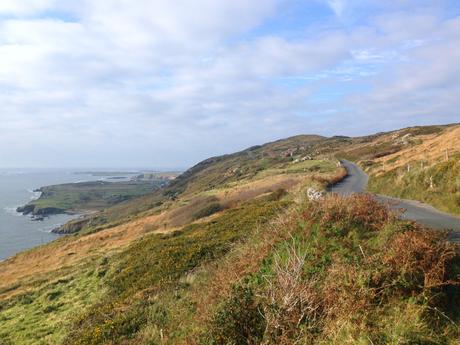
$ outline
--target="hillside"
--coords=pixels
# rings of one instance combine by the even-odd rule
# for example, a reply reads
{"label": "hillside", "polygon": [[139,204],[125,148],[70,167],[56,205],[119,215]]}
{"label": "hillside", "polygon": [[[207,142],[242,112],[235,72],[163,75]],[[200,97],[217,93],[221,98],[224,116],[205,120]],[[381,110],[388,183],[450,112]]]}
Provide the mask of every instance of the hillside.
{"label": "hillside", "polygon": [[[346,174],[336,159],[347,158],[360,162],[371,175],[371,186],[392,170],[402,169],[411,155],[415,158],[421,146],[441,152],[434,143],[441,143],[446,135],[454,136],[459,126],[437,127],[409,129],[360,138],[307,136],[298,136],[255,147],[233,154],[210,158],[189,169],[165,187],[147,195],[123,202],[71,223],[72,234],[40,247],[29,250],[0,263],[0,337],[5,345],[28,344],[361,344],[454,344],[459,342],[460,254],[458,245],[446,243],[446,233],[430,231],[412,222],[400,220],[383,205],[364,195],[342,198],[332,195],[314,201],[307,198],[307,190],[324,191],[327,185],[341,180]],[[441,156],[433,152],[429,167],[436,167]]]}
{"label": "hillside", "polygon": [[460,215],[460,125],[452,125],[448,126],[435,126],[410,128],[359,139],[338,155],[359,162],[370,176],[369,190],[377,193],[426,202],[444,211],[455,214]]}

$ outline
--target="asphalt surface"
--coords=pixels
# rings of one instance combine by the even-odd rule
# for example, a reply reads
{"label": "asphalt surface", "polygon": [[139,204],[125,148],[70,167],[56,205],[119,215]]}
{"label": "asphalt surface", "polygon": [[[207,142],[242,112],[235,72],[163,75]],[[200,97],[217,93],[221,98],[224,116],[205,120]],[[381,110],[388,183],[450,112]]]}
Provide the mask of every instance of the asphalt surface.
{"label": "asphalt surface", "polygon": [[[429,205],[416,201],[400,199],[381,195],[374,196],[380,201],[389,204],[392,209],[398,209],[402,210],[401,218],[416,221],[421,224],[434,229],[452,230],[450,236],[450,241],[460,242],[460,218],[440,211]],[[361,193],[366,192],[368,177],[361,168],[355,164],[346,160],[342,160],[342,165],[348,170],[348,175],[345,179],[334,186],[330,187],[330,191],[340,195],[347,196],[354,193]]]}

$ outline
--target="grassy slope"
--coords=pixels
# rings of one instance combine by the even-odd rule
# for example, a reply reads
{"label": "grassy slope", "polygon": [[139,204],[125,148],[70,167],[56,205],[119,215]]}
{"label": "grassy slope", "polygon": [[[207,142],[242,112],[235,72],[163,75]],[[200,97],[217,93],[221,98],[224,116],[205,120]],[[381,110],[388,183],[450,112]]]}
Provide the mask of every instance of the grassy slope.
{"label": "grassy slope", "polygon": [[[108,264],[113,269],[122,259],[126,259],[133,253],[135,259],[145,259],[137,254],[140,247],[130,252],[130,244],[137,240],[155,243],[164,241],[178,241],[177,252],[183,252],[193,241],[197,241],[196,253],[186,257],[184,270],[214,258],[200,255],[203,246],[213,255],[222,255],[234,239],[238,239],[242,231],[249,231],[247,224],[252,229],[256,223],[263,222],[263,214],[257,211],[258,207],[250,208],[251,212],[241,219],[240,205],[250,204],[254,199],[265,198],[275,190],[277,197],[285,194],[276,190],[281,188],[292,190],[313,184],[319,187],[340,172],[333,161],[317,160],[292,164],[293,158],[284,156],[287,149],[300,150],[296,156],[304,155],[307,148],[300,149],[298,145],[307,145],[311,140],[318,141],[318,137],[310,138],[305,136],[283,141],[216,159],[219,167],[207,163],[199,165],[161,191],[130,201],[124,202],[102,211],[92,218],[79,234],[62,238],[54,242],[18,255],[0,265],[0,300],[3,300],[0,317],[6,321],[0,331],[3,337],[22,344],[59,343],[68,330],[69,316],[85,312],[81,305],[66,302],[80,299],[84,305],[90,305],[105,295],[105,291],[114,283],[99,275],[100,263]],[[210,231],[216,228],[209,219],[224,217],[225,225],[234,220],[238,226],[225,235],[206,247],[207,240],[212,238]],[[48,281],[58,281],[59,294],[51,300],[46,296],[54,290]],[[187,235],[175,235],[169,240],[168,234],[181,229]],[[264,155],[272,157],[260,167],[259,160]],[[200,224],[209,224],[209,230],[197,228]],[[23,322],[18,322],[18,313],[25,315]],[[260,199],[262,203],[279,203],[274,201]],[[34,337],[33,329],[41,329]],[[84,294],[87,288],[93,294]],[[209,184],[211,180],[220,181],[214,184]],[[69,276],[73,277],[70,282],[66,282]],[[82,287],[75,289],[73,283]],[[165,260],[173,260],[166,255]],[[140,265],[144,269],[151,266]],[[28,303],[22,303],[25,297]],[[140,274],[137,270],[135,278]]]}
{"label": "grassy slope", "polygon": [[[403,198],[423,201],[434,206],[439,209],[454,214],[460,215],[460,158],[457,156],[443,162],[436,163],[428,167],[423,168],[416,166],[409,172],[406,171],[396,170],[382,174],[371,179],[369,187],[371,191]],[[430,181],[433,183],[432,189]]]}
{"label": "grassy slope", "polygon": [[66,269],[58,271],[49,276],[49,281],[44,281],[36,284],[36,288],[7,300],[0,302],[0,334],[1,344],[27,344],[42,345],[59,344],[67,331],[65,326],[75,315],[75,311],[80,312],[101,298],[104,294],[105,289],[100,282],[104,272],[105,263],[102,259],[95,262],[88,261],[71,270]]}
{"label": "grassy slope", "polygon": [[[327,139],[301,136],[249,149],[236,154],[213,158],[198,164],[161,191],[104,210],[92,217],[79,233],[22,254],[0,265],[0,338],[7,344],[254,344],[262,342],[266,344],[312,343],[317,344],[377,344],[394,343],[453,344],[459,342],[458,288],[459,262],[458,247],[444,243],[444,234],[427,232],[412,224],[398,221],[383,208],[365,197],[342,199],[329,198],[319,203],[304,202],[305,187],[313,185],[319,188],[340,177],[341,172],[329,158],[338,152],[375,161],[383,150],[390,156],[383,134],[372,137],[354,139],[339,137]],[[316,160],[294,163],[293,159],[313,155]]]}
{"label": "grassy slope", "polygon": [[[325,138],[317,136],[302,135],[251,148],[232,154],[217,157],[213,157],[199,163],[188,170],[174,180],[165,188],[156,192],[134,200],[121,203],[90,216],[88,220],[81,222],[82,231],[91,232],[113,226],[134,218],[149,215],[161,208],[162,209],[169,208],[176,199],[184,198],[203,193],[212,193],[216,190],[223,190],[230,189],[239,184],[278,174],[285,175],[286,169],[290,169],[289,174],[295,175],[294,168],[303,164],[292,164],[293,159],[309,155],[321,159],[326,157],[322,152]],[[315,168],[311,170],[301,169],[301,175],[311,175],[315,173],[330,173],[334,171],[334,165],[329,163],[322,163],[322,169]],[[332,140],[326,147],[331,147],[336,144],[336,140]],[[293,157],[288,156],[292,151]]]}
{"label": "grassy slope", "polygon": [[426,202],[444,211],[460,215],[460,125],[444,126],[415,127],[368,137],[354,139],[350,144],[336,155],[359,162],[370,176],[369,190],[373,192]]}
{"label": "grassy slope", "polygon": [[[268,199],[250,203],[210,223],[188,228],[172,236],[147,237],[136,243],[115,259],[108,280],[111,290],[107,298],[82,315],[74,324],[66,344],[266,344],[370,344],[404,343],[431,344],[454,344],[460,342],[458,301],[460,290],[457,284],[460,271],[458,247],[444,242],[444,234],[427,231],[410,223],[398,221],[384,208],[367,197],[354,197],[347,199],[328,198],[320,203],[304,203],[286,210],[287,203]],[[263,221],[255,228],[254,216],[264,214]]]}

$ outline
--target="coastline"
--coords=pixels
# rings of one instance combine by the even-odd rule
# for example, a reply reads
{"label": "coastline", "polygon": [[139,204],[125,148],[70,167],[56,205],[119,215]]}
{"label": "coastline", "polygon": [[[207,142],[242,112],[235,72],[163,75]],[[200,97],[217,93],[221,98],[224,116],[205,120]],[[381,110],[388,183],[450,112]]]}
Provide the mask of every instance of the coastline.
{"label": "coastline", "polygon": [[[0,239],[0,263],[19,253],[52,241],[61,236],[77,232],[84,227],[86,219],[91,219],[90,215],[120,202],[146,194],[162,186],[170,180],[164,180],[163,175],[153,175],[152,179],[138,180],[126,175],[123,180],[119,174],[113,175],[118,178],[110,182],[112,174],[103,177],[90,173],[82,175],[71,171],[55,170],[48,171],[32,171],[19,174],[12,173],[0,175]],[[19,210],[29,204],[39,204],[40,212],[33,212],[36,206],[24,215],[24,211]],[[105,192],[99,199],[92,193],[96,187]],[[54,194],[53,199],[44,200],[46,192],[51,193],[58,191],[59,195]],[[76,184],[79,184],[78,188],[74,188]],[[80,200],[80,195],[84,196]],[[88,195],[88,200],[84,197]]]}
{"label": "coastline", "polygon": [[0,174],[0,263],[17,254],[50,242],[60,237],[60,234],[53,230],[61,227],[65,224],[75,219],[88,213],[85,211],[69,211],[44,217],[42,221],[32,221],[30,214],[25,216],[17,212],[17,208],[22,206],[30,202],[35,202],[41,195],[40,188],[36,187],[58,184],[79,182],[83,178],[87,181],[95,180],[96,178],[89,175],[84,177],[80,175],[76,175],[72,171],[56,170],[48,170],[46,171],[35,170],[15,172]]}

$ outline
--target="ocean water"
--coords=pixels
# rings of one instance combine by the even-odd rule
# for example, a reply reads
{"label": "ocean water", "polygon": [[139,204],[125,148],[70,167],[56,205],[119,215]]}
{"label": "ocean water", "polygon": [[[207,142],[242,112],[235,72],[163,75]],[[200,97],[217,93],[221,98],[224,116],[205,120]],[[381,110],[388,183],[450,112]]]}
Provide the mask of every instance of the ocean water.
{"label": "ocean water", "polygon": [[98,180],[102,178],[86,174],[76,174],[70,171],[53,171],[13,170],[0,170],[0,260],[5,259],[23,250],[52,241],[59,236],[50,231],[76,216],[62,215],[57,215],[51,216],[43,221],[32,221],[30,217],[16,212],[16,208],[25,204],[32,199],[39,197],[40,193],[34,193],[33,190],[48,185],[64,183]]}

